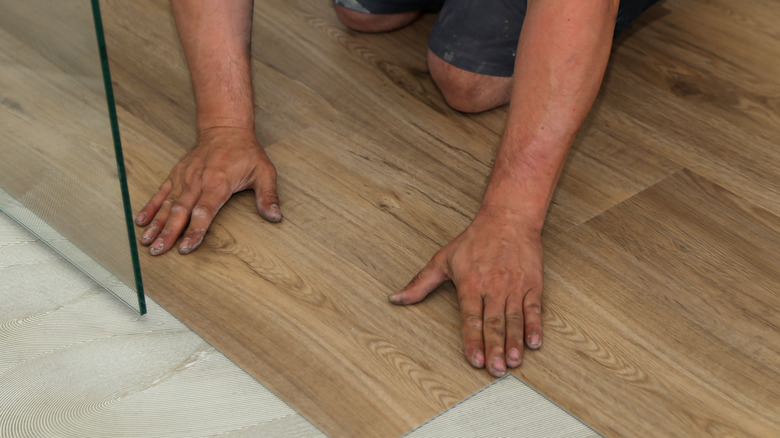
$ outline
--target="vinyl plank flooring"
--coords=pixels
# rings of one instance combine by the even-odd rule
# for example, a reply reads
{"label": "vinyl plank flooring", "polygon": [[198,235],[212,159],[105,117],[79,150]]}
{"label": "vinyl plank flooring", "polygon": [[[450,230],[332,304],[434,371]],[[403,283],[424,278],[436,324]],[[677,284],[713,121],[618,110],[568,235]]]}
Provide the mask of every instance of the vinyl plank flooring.
{"label": "vinyl plank flooring", "polygon": [[[456,327],[436,325],[426,327],[431,336],[420,338],[419,331],[431,318],[424,308],[403,309],[390,306],[385,299],[388,289],[348,263],[322,243],[301,235],[295,216],[280,225],[258,224],[254,213],[237,207],[216,224],[204,250],[185,258],[173,254],[144,262],[147,284],[175,284],[176,288],[156,289],[154,293],[161,304],[227,354],[327,433],[333,435],[398,436],[480,388],[490,380],[485,374],[473,372],[462,358]],[[457,322],[457,308],[450,302],[448,320]],[[257,234],[263,235],[263,245],[257,245]]]}
{"label": "vinyl plank flooring", "polygon": [[[0,116],[3,125],[0,131],[0,186],[78,246],[131,285],[133,280],[117,170],[94,31],[87,26],[87,32],[79,32],[84,21],[91,26],[91,16],[88,8],[65,8],[68,25],[56,25],[49,29],[24,33],[16,27],[41,5],[33,3],[10,5],[0,23]],[[72,47],[62,47],[56,37],[56,32],[73,32]],[[87,47],[82,46],[85,35],[91,38]]]}
{"label": "vinyl plank flooring", "polygon": [[4,214],[0,213],[0,297],[0,310],[0,435],[12,437],[45,436],[178,437],[325,437],[320,431],[155,303],[149,302],[150,313],[142,317],[118,301],[85,275]]}
{"label": "vinyl plank flooring", "polygon": [[685,1],[675,5],[665,2],[660,5],[672,10],[661,19],[644,26],[642,38],[633,38],[618,48],[613,58],[614,67],[604,89],[606,95],[621,95],[616,105],[604,110],[613,129],[635,133],[645,148],[660,154],[681,166],[693,170],[775,213],[780,213],[780,153],[776,145],[780,142],[779,88],[776,78],[780,68],[780,54],[777,31],[774,27],[759,24],[769,19],[780,20],[780,9],[766,7],[770,2],[752,1],[738,3]]}
{"label": "vinyl plank flooring", "polygon": [[[477,208],[506,113],[505,108],[472,117],[447,109],[427,74],[424,53],[432,15],[392,34],[366,35],[347,30],[338,22],[328,2],[270,0],[256,4],[253,44],[258,134],[278,169],[285,222],[270,225],[257,218],[251,192],[237,194],[218,216],[203,246],[192,255],[141,256],[148,293],[327,433],[336,436],[400,436],[491,381],[485,372],[471,369],[462,357],[458,315],[452,285],[447,285],[417,307],[389,307],[384,295],[404,284],[439,246],[458,234]],[[777,39],[761,14],[768,2],[752,1],[737,13],[725,2],[662,2],[618,43],[603,91],[575,144],[550,211],[544,239],[548,262],[545,323],[549,330],[543,351],[529,353],[517,375],[606,435],[715,435],[735,431],[772,436],[771,405],[777,387],[754,382],[778,378],[766,365],[776,358],[776,342],[761,321],[772,321],[756,307],[778,308],[769,290],[776,289],[777,197],[777,153],[771,140],[777,127],[770,76],[734,67],[761,50],[742,52],[730,42],[704,51],[698,47],[717,40],[706,32],[706,15],[725,30],[730,16],[759,28],[738,35],[747,43],[770,44]],[[165,1],[121,2],[105,1],[104,14],[125,144],[131,194],[137,211],[196,137],[189,81]],[[752,321],[742,315],[717,326],[715,309],[694,301],[697,291],[762,317]],[[689,301],[678,303],[668,290],[661,304],[640,293],[649,285],[686,286]],[[746,355],[721,356],[739,349],[734,337],[719,345],[712,339],[729,331],[759,338]],[[749,285],[739,298],[717,295],[745,282]],[[746,409],[754,391],[759,409]],[[771,60],[755,60],[763,68],[772,68]]]}
{"label": "vinyl plank flooring", "polygon": [[534,366],[521,368],[516,374],[596,429],[610,436],[776,436],[780,431],[777,406],[780,399],[780,328],[778,324],[780,277],[780,218],[688,170],[678,173],[572,231],[546,240],[546,346],[543,354],[533,354]]}

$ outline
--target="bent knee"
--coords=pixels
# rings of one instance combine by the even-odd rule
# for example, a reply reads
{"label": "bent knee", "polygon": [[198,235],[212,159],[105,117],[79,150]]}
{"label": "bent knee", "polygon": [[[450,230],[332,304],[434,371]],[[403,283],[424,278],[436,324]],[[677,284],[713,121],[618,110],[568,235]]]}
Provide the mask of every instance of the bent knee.
{"label": "bent knee", "polygon": [[368,32],[373,33],[391,31],[402,27],[410,23],[420,15],[420,11],[415,11],[392,14],[375,14],[359,12],[334,3],[334,7],[337,15],[341,22],[351,29],[362,32]]}
{"label": "bent knee", "polygon": [[486,111],[507,104],[511,95],[512,77],[493,76],[470,72],[459,68],[445,61],[429,50],[428,55],[429,72],[448,105],[458,111],[469,113],[476,113]]}

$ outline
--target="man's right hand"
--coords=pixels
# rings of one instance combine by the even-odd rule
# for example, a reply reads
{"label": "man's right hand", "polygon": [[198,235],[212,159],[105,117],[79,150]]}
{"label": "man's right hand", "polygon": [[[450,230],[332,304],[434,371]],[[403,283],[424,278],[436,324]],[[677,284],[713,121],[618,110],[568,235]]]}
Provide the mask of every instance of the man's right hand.
{"label": "man's right hand", "polygon": [[140,239],[142,245],[149,246],[151,255],[160,255],[171,249],[181,235],[179,252],[186,255],[198,248],[218,211],[234,193],[247,189],[255,190],[257,209],[261,216],[271,222],[279,222],[282,218],[276,186],[276,170],[250,128],[224,127],[214,127],[200,131],[198,143],[172,170],[167,178],[150,200],[139,213],[135,221],[138,226],[146,227]]}

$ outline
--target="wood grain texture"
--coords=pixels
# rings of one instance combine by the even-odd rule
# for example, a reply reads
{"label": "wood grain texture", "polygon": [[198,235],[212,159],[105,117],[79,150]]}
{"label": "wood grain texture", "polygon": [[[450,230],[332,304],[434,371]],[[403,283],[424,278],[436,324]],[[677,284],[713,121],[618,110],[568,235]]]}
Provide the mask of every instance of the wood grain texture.
{"label": "wood grain texture", "polygon": [[[610,435],[669,436],[725,435],[774,436],[780,431],[778,404],[780,397],[780,299],[775,292],[780,289],[780,220],[775,215],[691,172],[683,170],[571,232],[547,240],[547,333],[545,353],[532,356],[539,366],[526,367],[518,373],[548,395],[576,413],[595,428]],[[552,378],[536,370],[554,368],[560,376]],[[587,397],[571,397],[576,390],[589,393]],[[633,417],[629,425],[615,419]],[[574,375],[585,380],[574,384]]]}
{"label": "wood grain texture", "polygon": [[87,3],[63,2],[52,5],[47,2],[22,2],[0,1],[3,12],[0,21],[0,127],[0,186],[130,286],[134,281],[115,155],[91,10]]}
{"label": "wood grain texture", "polygon": [[[505,108],[471,117],[448,109],[425,71],[425,40],[435,17],[427,15],[406,29],[388,34],[366,35],[347,30],[335,17],[329,2],[267,0],[256,5],[252,48],[259,137],[277,167],[285,221],[265,224],[256,214],[251,193],[240,193],[220,212],[203,246],[190,256],[141,257],[148,293],[330,435],[394,437],[410,430],[489,382],[486,372],[471,369],[462,357],[458,313],[451,284],[416,307],[398,308],[388,305],[384,295],[406,283],[438,248],[463,230],[477,208],[506,114]],[[778,36],[768,17],[778,13],[768,0],[739,3],[694,0],[658,3],[616,46],[602,93],[576,142],[551,208],[545,233],[547,280],[545,322],[548,332],[543,351],[530,353],[517,375],[607,436],[776,435],[778,422],[777,351],[778,170],[775,65]],[[109,50],[115,77],[133,201],[139,209],[195,138],[194,110],[189,81],[167,5],[160,1],[126,2],[106,0],[104,8]]]}
{"label": "wood grain texture", "polygon": [[51,436],[174,437],[226,436],[231,437],[273,436],[318,438],[325,436],[283,402],[156,304],[149,301],[151,314],[141,317],[108,294],[98,285],[4,214],[0,213],[0,340],[0,435],[11,437]]}

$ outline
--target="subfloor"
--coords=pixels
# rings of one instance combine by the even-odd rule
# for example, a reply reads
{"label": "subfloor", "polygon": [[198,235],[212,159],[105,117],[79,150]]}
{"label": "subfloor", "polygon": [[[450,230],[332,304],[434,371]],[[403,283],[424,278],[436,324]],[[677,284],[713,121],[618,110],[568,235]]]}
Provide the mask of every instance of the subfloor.
{"label": "subfloor", "polygon": [[[550,211],[545,231],[545,346],[529,355],[513,374],[605,436],[780,436],[780,296],[780,82],[779,10],[773,1],[678,0],[659,2],[617,41],[601,94],[575,143]],[[374,36],[351,32],[338,22],[328,1],[257,1],[252,46],[259,138],[277,167],[285,221],[268,225],[255,214],[251,192],[234,196],[217,218],[202,248],[190,255],[141,256],[147,294],[327,435],[397,437],[411,430],[494,381],[484,371],[472,369],[462,356],[457,305],[451,284],[414,307],[390,307],[385,296],[405,284],[438,248],[462,231],[476,210],[506,114],[505,108],[470,117],[448,109],[425,71],[425,40],[435,17],[427,16],[402,31]],[[102,2],[132,199],[136,212],[195,140],[194,107],[187,71],[166,1]]]}

